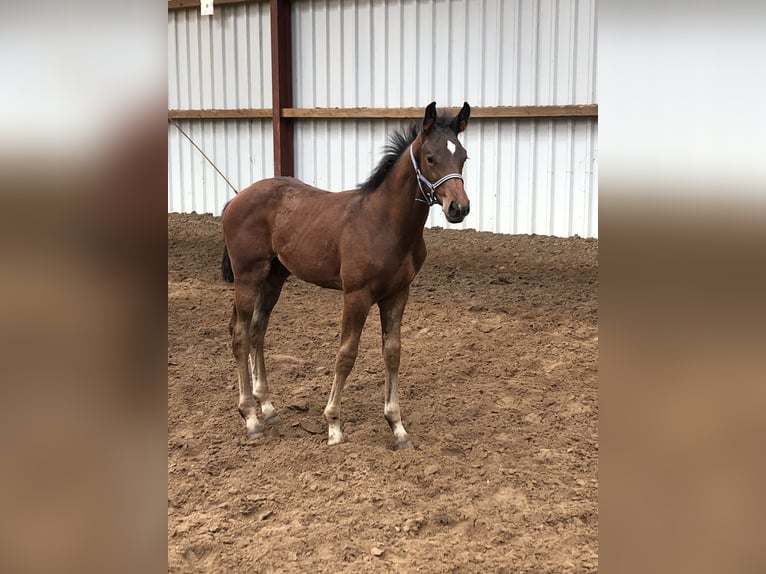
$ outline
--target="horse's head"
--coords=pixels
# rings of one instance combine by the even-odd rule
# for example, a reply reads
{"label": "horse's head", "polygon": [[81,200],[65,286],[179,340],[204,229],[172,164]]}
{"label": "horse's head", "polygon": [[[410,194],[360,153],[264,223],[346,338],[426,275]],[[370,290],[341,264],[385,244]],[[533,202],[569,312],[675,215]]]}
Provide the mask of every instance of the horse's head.
{"label": "horse's head", "polygon": [[462,176],[462,169],[468,155],[456,136],[465,129],[470,115],[470,106],[465,102],[459,113],[449,121],[437,117],[435,101],[426,107],[420,137],[419,152],[411,150],[413,162],[419,178],[419,184],[428,204],[439,203],[448,221],[455,224],[461,222],[470,211],[470,202],[465,191]]}

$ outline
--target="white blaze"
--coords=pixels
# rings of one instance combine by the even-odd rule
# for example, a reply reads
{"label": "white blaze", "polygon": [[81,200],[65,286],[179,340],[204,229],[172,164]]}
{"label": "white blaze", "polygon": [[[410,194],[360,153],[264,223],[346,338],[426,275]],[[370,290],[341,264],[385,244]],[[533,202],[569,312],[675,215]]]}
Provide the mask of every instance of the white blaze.
{"label": "white blaze", "polygon": [[456,145],[452,141],[448,140],[446,145],[451,154],[455,154],[454,153],[456,149]]}

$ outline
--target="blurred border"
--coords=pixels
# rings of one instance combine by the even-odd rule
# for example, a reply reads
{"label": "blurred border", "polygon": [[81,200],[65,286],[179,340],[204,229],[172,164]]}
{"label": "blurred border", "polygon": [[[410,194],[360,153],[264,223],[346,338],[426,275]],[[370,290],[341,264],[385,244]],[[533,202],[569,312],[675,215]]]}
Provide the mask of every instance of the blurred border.
{"label": "blurred border", "polygon": [[142,572],[166,570],[166,372],[163,358],[166,339],[166,76],[165,5],[154,2],[44,1],[6,5],[0,25],[0,274],[1,373],[0,427],[7,438],[0,447],[0,572]]}
{"label": "blurred border", "polygon": [[600,277],[600,568],[607,572],[766,572],[762,535],[764,467],[762,439],[766,425],[766,303],[766,154],[766,119],[763,103],[766,80],[762,57],[766,50],[766,5],[754,2],[603,2],[599,3]]}

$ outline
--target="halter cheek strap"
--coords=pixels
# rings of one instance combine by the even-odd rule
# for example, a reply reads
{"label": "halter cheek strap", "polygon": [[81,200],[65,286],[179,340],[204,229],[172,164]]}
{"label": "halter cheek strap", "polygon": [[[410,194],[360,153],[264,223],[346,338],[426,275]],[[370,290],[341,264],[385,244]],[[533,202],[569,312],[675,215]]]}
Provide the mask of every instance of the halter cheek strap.
{"label": "halter cheek strap", "polygon": [[[426,203],[429,207],[438,203],[435,194],[435,190],[446,181],[450,179],[459,179],[463,181],[462,175],[457,173],[451,173],[444,176],[437,181],[433,183],[424,176],[420,171],[417,163],[415,159],[412,145],[411,144],[409,150],[411,160],[416,173],[418,185],[424,199],[416,197],[416,201]],[[423,183],[428,189],[424,190]]]}

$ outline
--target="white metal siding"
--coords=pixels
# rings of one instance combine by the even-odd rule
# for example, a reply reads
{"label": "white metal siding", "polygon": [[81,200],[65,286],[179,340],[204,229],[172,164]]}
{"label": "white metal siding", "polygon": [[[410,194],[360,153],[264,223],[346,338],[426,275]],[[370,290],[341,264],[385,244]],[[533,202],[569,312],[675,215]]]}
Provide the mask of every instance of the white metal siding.
{"label": "white metal siding", "polygon": [[[273,176],[273,150],[271,119],[230,119],[226,120],[175,120],[178,124],[195,142],[215,164],[237,190],[243,189],[255,181]],[[180,132],[174,125],[168,124],[168,212],[191,212],[220,214],[225,203],[236,194],[226,182]]]}
{"label": "white metal siding", "polygon": [[198,9],[173,10],[168,13],[168,105],[170,109],[214,109],[271,108],[271,45],[269,8],[268,3],[257,2],[248,4],[215,7],[214,16],[200,16]]}
{"label": "white metal siding", "polygon": [[[271,45],[269,3],[259,2],[229,6],[216,6],[214,16],[199,16],[199,9],[177,10],[168,12],[168,109],[227,109],[271,107]],[[271,119],[243,119],[239,120],[176,120],[182,128],[226,176],[238,190],[257,180],[273,176],[273,147]],[[178,130],[174,125],[168,124],[168,211],[208,213],[219,215],[223,206],[234,194],[224,180]]]}
{"label": "white metal siding", "polygon": [[[596,0],[423,0],[295,0],[293,7],[294,106],[301,107],[423,107],[434,99],[438,106],[458,107],[466,100],[473,106],[551,105],[596,103]],[[597,119],[473,119],[461,138],[470,156],[464,173],[473,211],[461,225],[450,226],[437,208],[433,209],[428,224],[506,233],[597,236]],[[200,17],[195,9],[169,12],[169,108],[271,107],[268,3],[254,3],[241,6],[220,6],[213,17]],[[313,185],[337,191],[354,187],[369,176],[391,131],[407,125],[407,120],[295,120],[295,175]],[[274,173],[270,120],[188,120],[181,123],[238,189]],[[173,126],[169,126],[169,211],[199,211],[216,213],[233,192]]]}
{"label": "white metal siding", "polygon": [[460,106],[465,100],[474,106],[584,104],[596,103],[595,28],[595,0],[422,0],[375,0],[368,2],[313,0],[297,0],[293,6],[293,63],[295,79],[294,102],[297,107],[399,107],[424,106],[434,99],[440,106]]}

